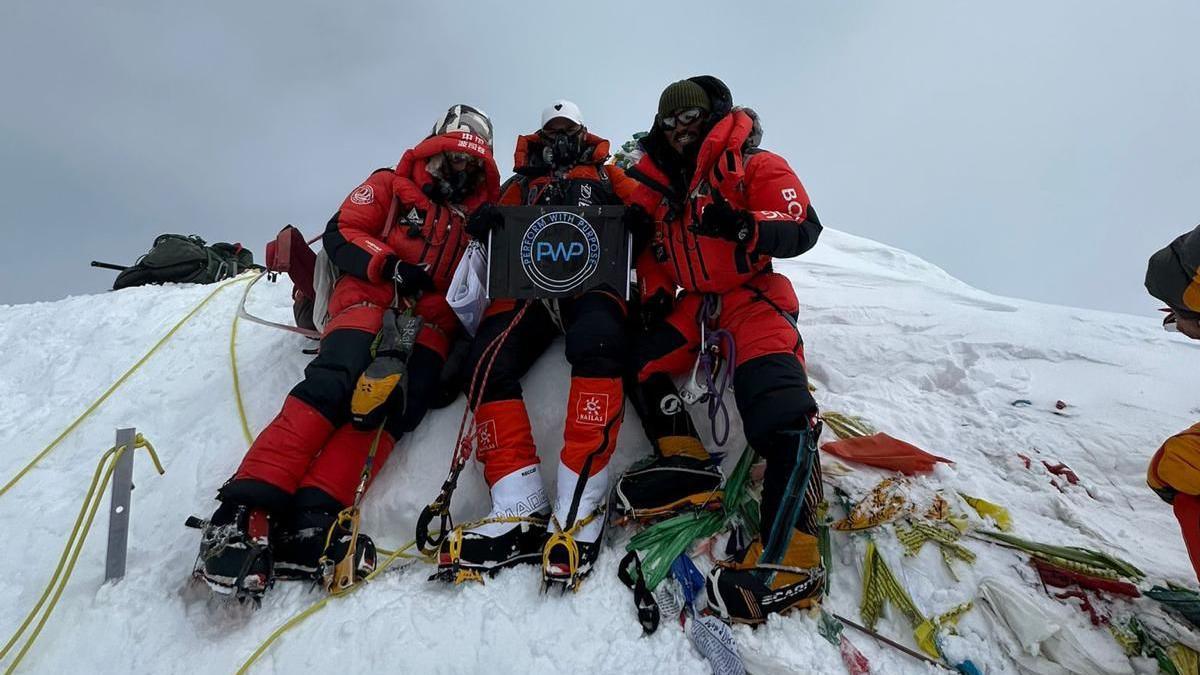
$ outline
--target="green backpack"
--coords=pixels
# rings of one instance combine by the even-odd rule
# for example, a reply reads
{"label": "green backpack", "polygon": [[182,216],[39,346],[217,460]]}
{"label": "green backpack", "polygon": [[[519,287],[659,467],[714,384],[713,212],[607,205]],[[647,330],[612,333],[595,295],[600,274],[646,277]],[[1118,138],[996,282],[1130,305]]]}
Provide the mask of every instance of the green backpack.
{"label": "green backpack", "polygon": [[123,270],[114,281],[113,290],[135,286],[173,282],[178,283],[211,283],[234,276],[254,266],[252,252],[238,244],[220,242],[209,245],[197,235],[162,234],[156,238],[150,250],[133,265]]}

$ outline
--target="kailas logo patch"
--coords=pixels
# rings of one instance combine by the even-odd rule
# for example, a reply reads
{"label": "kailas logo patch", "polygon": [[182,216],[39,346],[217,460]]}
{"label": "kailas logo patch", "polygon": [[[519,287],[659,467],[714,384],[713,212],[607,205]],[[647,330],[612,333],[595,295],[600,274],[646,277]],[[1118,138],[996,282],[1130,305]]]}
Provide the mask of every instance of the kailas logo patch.
{"label": "kailas logo patch", "polygon": [[350,199],[352,203],[362,205],[367,205],[374,202],[374,194],[373,189],[369,184],[364,184],[357,188],[351,195]]}
{"label": "kailas logo patch", "polygon": [[608,422],[609,410],[609,396],[605,393],[594,393],[582,392],[577,400],[576,409],[576,421],[581,424],[597,426],[603,426]]}
{"label": "kailas logo patch", "polygon": [[476,453],[483,453],[497,449],[497,444],[495,420],[489,419],[482,424],[476,427]]}

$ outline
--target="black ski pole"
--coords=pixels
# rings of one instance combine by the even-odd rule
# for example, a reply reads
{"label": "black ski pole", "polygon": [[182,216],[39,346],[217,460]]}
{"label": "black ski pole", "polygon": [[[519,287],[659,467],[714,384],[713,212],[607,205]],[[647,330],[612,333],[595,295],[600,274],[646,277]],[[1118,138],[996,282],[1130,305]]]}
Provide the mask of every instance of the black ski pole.
{"label": "black ski pole", "polygon": [[94,267],[118,271],[125,271],[128,267],[120,265],[93,260],[90,264],[93,268]]}
{"label": "black ski pole", "polygon": [[881,642],[910,656],[935,666],[956,673],[955,669],[948,666],[925,655],[915,651],[876,632],[841,616],[841,615],[834,613],[833,617],[844,624],[849,626]]}

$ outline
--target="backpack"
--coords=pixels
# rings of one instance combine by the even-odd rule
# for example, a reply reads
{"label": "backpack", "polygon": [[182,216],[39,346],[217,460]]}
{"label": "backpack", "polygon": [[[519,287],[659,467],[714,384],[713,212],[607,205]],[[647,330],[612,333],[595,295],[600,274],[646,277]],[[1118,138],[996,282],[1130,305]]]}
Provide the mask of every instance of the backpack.
{"label": "backpack", "polygon": [[113,285],[114,290],[149,284],[173,283],[211,283],[234,276],[243,271],[254,266],[252,253],[240,245],[220,242],[209,245],[201,238],[195,235],[162,234],[157,237],[149,251],[133,265],[124,269],[117,277]]}
{"label": "backpack", "polygon": [[328,320],[328,301],[340,273],[323,250],[314,251],[297,228],[288,224],[266,248],[266,267],[272,280],[282,273],[287,274],[293,283],[293,313],[296,326],[320,334]]}

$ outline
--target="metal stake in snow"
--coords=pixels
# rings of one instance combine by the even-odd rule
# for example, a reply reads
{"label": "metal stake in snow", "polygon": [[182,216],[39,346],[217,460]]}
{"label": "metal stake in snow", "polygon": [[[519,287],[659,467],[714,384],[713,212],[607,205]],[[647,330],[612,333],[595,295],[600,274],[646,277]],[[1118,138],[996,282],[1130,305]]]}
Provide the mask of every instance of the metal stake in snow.
{"label": "metal stake in snow", "polygon": [[116,448],[124,448],[116,461],[112,484],[106,562],[105,581],[118,580],[125,576],[126,566],[129,517],[131,499],[133,458],[136,439],[136,432],[134,428],[125,428],[116,430]]}

